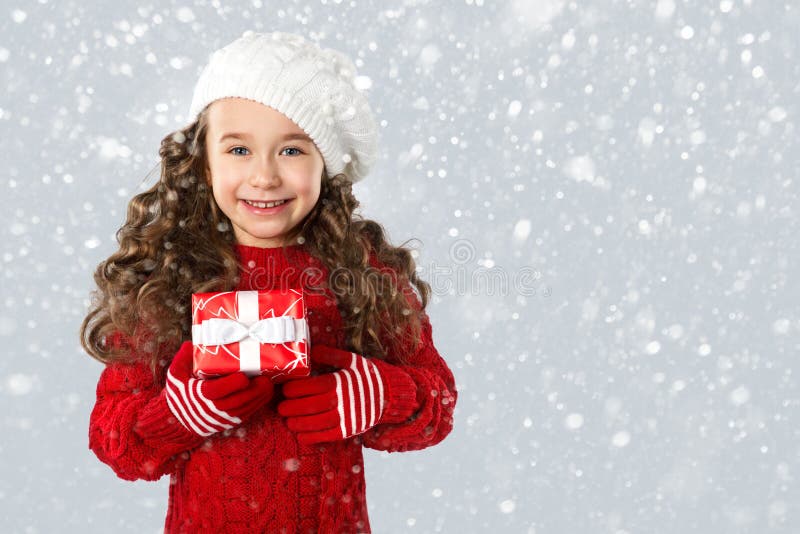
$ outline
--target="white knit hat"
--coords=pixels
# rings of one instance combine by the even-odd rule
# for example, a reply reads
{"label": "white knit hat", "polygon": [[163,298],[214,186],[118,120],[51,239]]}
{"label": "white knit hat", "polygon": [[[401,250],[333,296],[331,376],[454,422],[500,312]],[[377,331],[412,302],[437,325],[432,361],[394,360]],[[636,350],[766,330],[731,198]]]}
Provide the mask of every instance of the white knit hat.
{"label": "white knit hat", "polygon": [[304,130],[315,143],[323,158],[328,176],[344,173],[354,183],[366,176],[377,158],[378,129],[368,101],[355,85],[356,68],[347,55],[332,49],[323,49],[299,35],[282,32],[262,33],[246,31],[242,36],[209,56],[209,62],[202,72],[195,88],[189,114],[191,122],[211,102],[224,97],[239,97],[257,101],[282,113]]}

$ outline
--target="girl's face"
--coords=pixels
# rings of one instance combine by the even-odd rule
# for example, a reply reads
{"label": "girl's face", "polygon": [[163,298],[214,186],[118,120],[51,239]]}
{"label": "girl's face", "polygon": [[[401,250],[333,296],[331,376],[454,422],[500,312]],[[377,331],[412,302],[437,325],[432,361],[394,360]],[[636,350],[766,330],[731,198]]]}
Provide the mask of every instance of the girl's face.
{"label": "girl's face", "polygon": [[[208,108],[208,126],[205,145],[207,153],[209,179],[215,201],[232,222],[237,243],[245,245],[272,248],[284,245],[284,236],[310,212],[319,198],[324,161],[315,144],[300,127],[283,114],[258,102],[240,98],[225,98],[213,102]],[[247,204],[247,200],[258,202],[285,200],[279,207],[261,209]]]}

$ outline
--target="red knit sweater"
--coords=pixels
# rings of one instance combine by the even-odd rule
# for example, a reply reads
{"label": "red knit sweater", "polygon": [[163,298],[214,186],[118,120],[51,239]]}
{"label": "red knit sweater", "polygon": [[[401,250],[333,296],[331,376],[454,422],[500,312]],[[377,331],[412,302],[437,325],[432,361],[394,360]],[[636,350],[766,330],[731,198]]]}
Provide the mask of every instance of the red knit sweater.
{"label": "red knit sweater", "polygon": [[[204,438],[189,432],[173,418],[165,399],[166,367],[155,380],[146,362],[106,365],[98,381],[96,403],[90,416],[89,448],[122,479],[153,481],[170,474],[169,498],[165,532],[216,532],[335,533],[371,531],[366,502],[362,446],[392,452],[422,449],[439,443],[451,431],[457,394],[453,374],[434,346],[428,314],[423,314],[422,341],[415,353],[406,352],[406,365],[373,359],[386,381],[386,408],[379,424],[365,433],[343,440],[306,446],[299,444],[275,408],[282,397],[280,385],[275,388],[275,396],[239,427]],[[281,249],[235,245],[237,253],[248,268],[242,272],[238,290],[269,289],[315,285],[327,279],[328,271],[300,245],[287,246],[285,258]],[[306,292],[306,310],[311,342],[345,349],[342,322],[333,293]],[[419,309],[419,299],[414,295],[408,300]],[[307,266],[319,269],[302,273]]]}

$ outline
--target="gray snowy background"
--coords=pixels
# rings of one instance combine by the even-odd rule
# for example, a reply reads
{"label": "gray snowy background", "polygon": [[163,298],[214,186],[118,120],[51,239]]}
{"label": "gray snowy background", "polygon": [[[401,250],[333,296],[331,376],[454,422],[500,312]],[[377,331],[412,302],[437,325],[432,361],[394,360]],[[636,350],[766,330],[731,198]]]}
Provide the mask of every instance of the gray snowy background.
{"label": "gray snowy background", "polygon": [[160,532],[164,522],[169,476],[155,482],[123,482],[88,449],[87,427],[101,365],[82,352],[78,340],[96,265],[114,251],[129,199],[158,179],[158,142],[184,124],[194,84],[210,53],[249,30],[296,32],[353,57],[381,126],[380,159],[368,178],[354,187],[365,215],[383,222],[395,244],[418,237],[420,268],[436,294],[428,309],[437,346],[456,374],[459,392],[454,431],[443,443],[424,451],[396,454],[365,450],[370,519],[376,532],[665,533],[794,533],[800,531],[800,405],[798,252],[798,37],[800,2],[759,0],[566,2],[558,0],[369,1],[361,0],[105,3],[3,0],[0,12],[0,196],[3,200],[0,392],[0,522],[3,532]]}

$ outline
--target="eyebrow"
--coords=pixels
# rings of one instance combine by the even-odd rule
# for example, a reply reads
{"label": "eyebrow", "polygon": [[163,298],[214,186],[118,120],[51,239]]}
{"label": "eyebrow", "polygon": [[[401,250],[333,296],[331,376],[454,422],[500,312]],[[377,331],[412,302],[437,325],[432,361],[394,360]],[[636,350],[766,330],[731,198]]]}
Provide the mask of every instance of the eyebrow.
{"label": "eyebrow", "polygon": [[[306,141],[313,144],[313,140],[307,135],[303,133],[291,133],[283,136],[278,140],[282,141],[295,140],[299,140]],[[221,136],[218,142],[221,143],[227,139],[232,138],[244,140],[245,139],[249,139],[249,135],[245,133],[233,132],[228,132]]]}

